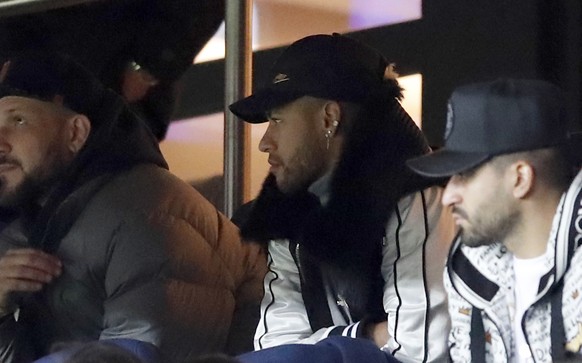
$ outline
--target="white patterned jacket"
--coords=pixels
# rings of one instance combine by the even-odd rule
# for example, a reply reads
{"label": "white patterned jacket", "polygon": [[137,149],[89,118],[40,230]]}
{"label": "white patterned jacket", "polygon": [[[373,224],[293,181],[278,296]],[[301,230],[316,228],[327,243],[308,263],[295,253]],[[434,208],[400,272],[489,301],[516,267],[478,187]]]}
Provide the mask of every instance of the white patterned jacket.
{"label": "white patterned jacket", "polygon": [[[450,252],[444,280],[448,295],[452,328],[449,337],[449,351],[452,362],[510,362],[513,356],[512,313],[514,303],[514,278],[511,254],[500,244],[471,248],[463,245],[458,237],[454,242]],[[564,361],[569,358],[559,355],[565,351],[567,356],[577,361],[581,360],[582,332],[582,249],[578,248],[582,240],[582,171],[561,199],[554,220],[543,267],[544,274],[540,282],[535,302],[525,313],[522,323],[524,334],[529,344],[535,363]],[[552,306],[556,306],[552,313]]]}

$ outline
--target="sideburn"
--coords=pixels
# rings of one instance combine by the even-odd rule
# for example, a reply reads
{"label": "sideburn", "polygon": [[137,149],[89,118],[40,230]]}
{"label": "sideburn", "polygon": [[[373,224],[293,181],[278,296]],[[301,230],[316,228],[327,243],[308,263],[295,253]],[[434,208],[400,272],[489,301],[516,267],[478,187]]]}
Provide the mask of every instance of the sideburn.
{"label": "sideburn", "polygon": [[26,175],[21,184],[17,187],[13,193],[13,205],[20,207],[25,228],[28,232],[30,226],[34,223],[42,207],[59,182],[65,178],[69,164],[67,155],[60,145],[53,145],[49,148],[44,162]]}

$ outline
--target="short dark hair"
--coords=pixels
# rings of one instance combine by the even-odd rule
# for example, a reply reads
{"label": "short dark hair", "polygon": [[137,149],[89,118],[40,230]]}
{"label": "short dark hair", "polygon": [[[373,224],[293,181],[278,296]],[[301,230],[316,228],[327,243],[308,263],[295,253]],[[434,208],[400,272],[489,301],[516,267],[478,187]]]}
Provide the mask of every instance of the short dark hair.
{"label": "short dark hair", "polygon": [[537,178],[545,185],[553,189],[562,191],[568,188],[574,176],[574,165],[569,157],[565,147],[551,147],[501,155],[496,157],[491,160],[492,165],[499,170],[504,169],[511,164],[519,160],[524,160],[532,165],[536,173]]}
{"label": "short dark hair", "polygon": [[340,124],[338,125],[337,132],[339,134],[343,134],[347,132],[354,121],[357,117],[361,109],[361,105],[357,103],[347,102],[338,102],[340,106],[342,116],[341,117]]}
{"label": "short dark hair", "polygon": [[[388,78],[383,80],[380,86],[368,95],[368,98],[363,101],[353,102],[341,101],[337,101],[340,105],[342,115],[342,119],[338,127],[337,132],[341,134],[349,134],[354,122],[362,117],[369,117],[366,109],[386,110],[393,107],[392,102],[397,103],[402,100],[402,89],[396,79]],[[378,119],[377,122],[389,122],[388,120]],[[402,109],[401,105],[398,104],[398,109]],[[407,119],[410,116],[406,115]]]}

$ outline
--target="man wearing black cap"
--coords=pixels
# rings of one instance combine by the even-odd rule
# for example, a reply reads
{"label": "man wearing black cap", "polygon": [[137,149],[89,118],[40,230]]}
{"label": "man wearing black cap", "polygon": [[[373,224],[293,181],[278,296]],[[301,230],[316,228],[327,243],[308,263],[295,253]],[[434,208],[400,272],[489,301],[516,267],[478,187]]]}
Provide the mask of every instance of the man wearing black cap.
{"label": "man wearing black cap", "polygon": [[134,348],[150,362],[154,351],[159,351],[163,362],[179,361],[206,352],[225,350],[235,310],[260,299],[264,262],[255,247],[241,244],[236,227],[190,186],[169,173],[154,137],[142,121],[131,112],[120,96],[105,88],[85,70],[67,58],[43,54],[32,54],[12,59],[0,71],[0,208],[14,212],[17,218],[2,227],[0,238],[0,361],[25,363],[47,354],[54,342],[114,340]]}
{"label": "man wearing black cap", "polygon": [[460,232],[451,249],[445,276],[452,326],[449,339],[450,355],[454,362],[541,362],[564,361],[570,356],[576,361],[581,360],[582,331],[582,252],[578,247],[582,238],[581,218],[582,172],[573,180],[574,170],[573,145],[574,138],[570,137],[563,96],[558,88],[544,81],[502,79],[497,81],[463,86],[454,91],[449,102],[444,148],[434,153],[409,160],[408,165],[419,174],[430,177],[450,177],[442,199],[443,206],[451,207]]}
{"label": "man wearing black cap", "polygon": [[375,50],[344,35],[311,35],[294,43],[284,51],[271,70],[268,83],[252,95],[231,105],[230,111],[250,123],[269,122],[268,127],[260,143],[260,150],[269,154],[270,172],[241,229],[243,239],[262,242],[268,249],[270,270],[265,277],[261,319],[255,335],[255,348],[260,349],[288,343],[315,343],[331,335],[371,338],[386,351],[403,360],[438,361],[443,359],[446,346],[442,332],[448,327],[441,273],[447,249],[454,232],[450,212],[438,204],[441,190],[429,179],[416,176],[405,167],[405,160],[413,156],[425,154],[429,149],[422,134],[399,103],[401,92],[392,66]]}

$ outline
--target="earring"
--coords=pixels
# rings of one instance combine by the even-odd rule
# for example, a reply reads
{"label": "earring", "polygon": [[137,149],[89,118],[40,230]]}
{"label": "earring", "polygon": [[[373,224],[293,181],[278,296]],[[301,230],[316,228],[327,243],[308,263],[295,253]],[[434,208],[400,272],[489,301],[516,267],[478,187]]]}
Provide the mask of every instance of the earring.
{"label": "earring", "polygon": [[327,129],[324,135],[326,139],[326,150],[329,150],[330,142],[330,140],[332,136],[332,131],[331,129]]}
{"label": "earring", "polygon": [[[326,149],[329,150],[330,142],[333,132],[331,129],[327,129],[324,135],[326,139]],[[339,121],[335,120],[333,122],[332,120],[332,125],[335,129],[339,125]]]}

